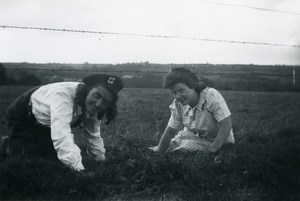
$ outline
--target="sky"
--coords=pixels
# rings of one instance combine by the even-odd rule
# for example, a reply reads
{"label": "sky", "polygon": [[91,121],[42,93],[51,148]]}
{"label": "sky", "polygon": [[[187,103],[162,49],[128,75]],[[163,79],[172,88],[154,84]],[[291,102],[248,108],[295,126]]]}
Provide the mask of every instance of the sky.
{"label": "sky", "polygon": [[[31,27],[91,31],[100,32],[95,34],[60,31],[50,31],[30,29],[16,29],[0,27],[0,62],[58,63],[82,63],[109,64],[140,62],[160,63],[164,64],[177,63],[244,64],[273,65],[300,65],[300,0],[294,0],[156,0],[49,0],[45,1],[37,0],[0,0],[0,26]],[[247,43],[238,43],[234,41],[243,41]],[[268,45],[254,44],[254,43],[265,43]],[[287,46],[279,46],[273,44],[282,44]],[[154,36],[167,36],[165,37],[149,37]]]}

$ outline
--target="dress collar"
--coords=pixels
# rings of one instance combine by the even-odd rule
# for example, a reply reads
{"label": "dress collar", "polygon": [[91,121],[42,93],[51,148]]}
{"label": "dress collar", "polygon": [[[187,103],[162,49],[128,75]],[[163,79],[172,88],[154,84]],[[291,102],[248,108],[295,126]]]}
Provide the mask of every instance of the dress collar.
{"label": "dress collar", "polygon": [[188,105],[184,106],[183,111],[184,114],[186,114],[190,111],[188,110],[195,110],[199,109],[197,110],[202,111],[203,105],[205,103],[206,99],[206,94],[207,88],[203,89],[205,90],[202,90],[199,97],[200,97],[198,102],[196,106],[192,108],[190,105]]}

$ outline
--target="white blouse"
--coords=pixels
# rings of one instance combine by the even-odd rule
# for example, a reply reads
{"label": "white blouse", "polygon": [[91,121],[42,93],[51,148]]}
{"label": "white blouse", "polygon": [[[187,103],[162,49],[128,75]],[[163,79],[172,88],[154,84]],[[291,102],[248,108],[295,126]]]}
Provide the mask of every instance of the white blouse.
{"label": "white blouse", "polygon": [[[84,170],[82,162],[82,158],[79,147],[74,143],[74,136],[72,132],[71,125],[82,112],[81,107],[76,105],[74,101],[77,87],[80,83],[76,82],[61,82],[45,85],[41,87],[33,93],[30,100],[32,105],[32,111],[38,123],[51,128],[51,136],[55,150],[56,150],[59,161],[60,160],[65,164],[76,170]],[[103,160],[105,157],[105,151],[102,138],[100,134],[100,127],[101,121],[96,118],[98,117],[92,117],[86,114],[85,125],[85,135],[88,146],[87,153],[95,158],[95,160]]]}

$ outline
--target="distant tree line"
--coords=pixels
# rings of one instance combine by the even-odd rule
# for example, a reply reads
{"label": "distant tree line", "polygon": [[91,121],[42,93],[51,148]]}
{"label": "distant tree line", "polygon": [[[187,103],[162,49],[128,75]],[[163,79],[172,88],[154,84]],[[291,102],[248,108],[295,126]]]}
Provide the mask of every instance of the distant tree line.
{"label": "distant tree line", "polygon": [[[38,85],[64,81],[77,81],[82,79],[82,77],[95,73],[105,73],[117,75],[123,78],[125,87],[130,88],[162,88],[162,84],[163,78],[170,69],[177,67],[183,67],[188,68],[197,74],[199,80],[208,86],[221,90],[246,91],[296,91],[300,92],[299,82],[300,78],[299,73],[297,73],[296,82],[294,86],[292,80],[291,68],[284,66],[250,66],[252,65],[241,66],[231,65],[219,66],[207,64],[200,67],[199,65],[177,64],[164,65],[162,64],[152,64],[145,62],[143,63],[130,63],[111,65],[113,64],[101,65],[92,65],[87,63],[75,66],[63,64],[29,64],[25,63],[13,64],[8,63],[0,64],[0,85]],[[89,65],[89,68],[82,68],[85,66]],[[297,69],[300,69],[300,65]]]}
{"label": "distant tree line", "polygon": [[26,72],[24,72],[21,74],[14,76],[7,76],[6,70],[3,64],[1,62],[0,65],[0,85],[23,85],[28,86],[33,85],[39,85],[42,83],[40,79],[34,74]]}

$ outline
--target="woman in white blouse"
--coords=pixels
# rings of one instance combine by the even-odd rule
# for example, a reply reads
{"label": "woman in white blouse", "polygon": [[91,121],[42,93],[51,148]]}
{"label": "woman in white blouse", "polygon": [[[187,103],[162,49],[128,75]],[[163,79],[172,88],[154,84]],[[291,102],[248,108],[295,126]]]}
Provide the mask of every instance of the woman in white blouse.
{"label": "woman in white blouse", "polygon": [[100,127],[102,119],[105,119],[105,125],[116,118],[117,112],[117,107],[118,93],[123,87],[122,80],[118,77],[113,75],[99,74],[94,74],[83,79],[83,82],[62,82],[49,84],[29,90],[15,100],[8,109],[7,115],[9,132],[7,154],[11,155],[32,156],[43,157],[56,160],[58,159],[66,165],[77,171],[84,170],[80,148],[74,143],[74,134],[71,132],[76,128],[80,128],[84,129],[85,139],[87,146],[86,153],[96,161],[105,160],[105,150],[102,138],[100,134]]}
{"label": "woman in white blouse", "polygon": [[164,78],[164,88],[170,89],[175,98],[169,107],[171,111],[171,115],[168,123],[158,145],[150,148],[153,152],[178,151],[194,151],[215,152],[220,149],[223,144],[227,142],[234,143],[234,139],[230,115],[231,114],[223,97],[217,90],[206,86],[200,82],[194,73],[184,68],[175,68]]}

